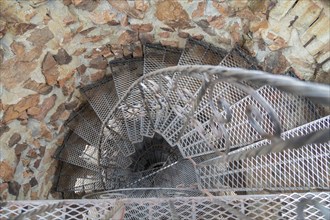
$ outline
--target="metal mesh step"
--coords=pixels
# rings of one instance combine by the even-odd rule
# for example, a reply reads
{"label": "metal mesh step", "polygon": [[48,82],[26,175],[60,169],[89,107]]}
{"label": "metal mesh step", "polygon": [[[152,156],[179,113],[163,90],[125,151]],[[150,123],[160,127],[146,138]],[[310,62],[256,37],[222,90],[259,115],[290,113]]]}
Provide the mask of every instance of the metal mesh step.
{"label": "metal mesh step", "polygon": [[[278,219],[310,219],[321,220],[328,219],[329,215],[327,210],[330,210],[330,194],[325,191],[320,193],[304,193],[282,194],[254,195],[228,196],[200,197],[190,197],[178,196],[166,198],[148,198],[100,199],[66,200],[58,201],[54,200],[36,201],[9,201],[2,206],[0,217],[6,219],[20,218],[28,215],[30,219],[36,218],[49,219],[63,219],[64,217],[70,219],[109,219],[113,216],[113,219],[126,219],[130,220],[141,219],[180,219],[184,220],[197,219],[267,219],[275,220]],[[47,212],[40,212],[40,210],[47,208]]]}
{"label": "metal mesh step", "polygon": [[[168,67],[177,65],[181,55],[182,50],[174,48],[165,47],[160,45],[156,45],[146,44],[144,47],[144,74],[146,74],[156,70]],[[143,117],[141,129],[141,133],[143,136],[152,137],[154,134],[154,127],[156,122],[157,112],[153,105],[157,105],[157,99],[154,95],[150,89],[144,89],[142,86],[143,95],[147,112],[145,117]]]}
{"label": "metal mesh step", "polygon": [[[227,162],[221,157],[216,158],[200,163],[197,168],[199,187],[210,191],[224,191],[228,190],[241,191],[260,191],[264,190],[279,191],[294,191],[316,189],[329,190],[330,156],[330,141],[323,143],[306,145],[296,149],[290,149],[275,153],[271,153],[254,157],[252,153],[246,153],[249,157],[245,159],[231,161]],[[307,135],[313,132],[329,128],[330,126],[330,116],[328,116],[293,129],[282,134],[281,138],[285,140],[289,140],[295,137]],[[270,143],[268,140],[264,140],[230,153],[230,155],[241,154],[256,149],[260,151]]]}
{"label": "metal mesh step", "polygon": [[[134,88],[131,92],[125,101],[120,107],[123,115],[127,130],[129,140],[133,143],[137,143],[142,142],[143,138],[141,134],[141,121],[146,112],[144,103],[141,92],[139,88]],[[135,58],[133,59],[127,59],[112,61],[110,62],[110,66],[112,71],[116,89],[118,97],[122,97],[126,92],[130,85],[136,81],[143,73],[143,60]]]}
{"label": "metal mesh step", "polygon": [[[120,149],[124,156],[126,156],[126,157],[131,155],[135,152],[135,148],[133,144],[129,140],[125,121],[122,110],[117,108],[112,115],[111,114],[107,123],[107,127],[109,130],[110,135],[105,138],[105,142],[109,140],[113,140],[115,145]],[[110,150],[112,149],[107,149]]]}
{"label": "metal mesh step", "polygon": [[76,134],[72,132],[70,132],[66,137],[63,144],[57,151],[55,154],[55,158],[57,159],[77,166],[86,168],[92,170],[97,171],[99,170],[98,159],[98,148],[88,144],[85,140],[81,138]]}
{"label": "metal mesh step", "polygon": [[[249,122],[248,117],[245,113],[247,106],[253,106],[260,111],[262,119],[260,125],[265,132],[269,134],[274,134],[274,122],[270,119],[266,109],[255,98],[248,96],[233,105],[230,106],[231,121],[225,124],[223,129],[227,134],[227,138],[223,135],[219,136],[213,135],[212,124],[209,120],[201,124],[202,132],[196,130],[192,130],[181,137],[179,145],[185,156],[195,156],[213,152],[216,150],[224,151],[226,147],[226,141],[229,141],[230,149],[249,144],[262,138],[260,134],[255,130]],[[271,105],[279,119],[283,131],[286,131],[303,124],[315,120],[320,117],[316,106],[311,102],[308,99],[281,92],[279,90],[269,86],[265,86],[256,91],[260,95]],[[223,111],[220,114],[224,119],[228,111]]]}
{"label": "metal mesh step", "polygon": [[106,77],[106,78],[94,84],[81,88],[81,92],[84,94],[87,99],[89,103],[95,111],[98,116],[102,122],[106,120],[108,114],[117,102],[118,100],[114,83],[112,79],[112,77]]}
{"label": "metal mesh step", "polygon": [[91,106],[87,104],[83,107],[71,117],[68,120],[66,124],[71,130],[82,138],[90,144],[90,145],[97,146],[99,145],[99,141],[100,135],[103,131],[101,131],[102,125],[102,123]]}
{"label": "metal mesh step", "polygon": [[166,47],[161,45],[150,44],[146,44],[144,47],[144,65],[143,74],[147,74],[154,71],[168,67],[172,66],[176,66],[178,64],[182,51],[181,49],[175,48]]}
{"label": "metal mesh step", "polygon": [[57,181],[56,187],[56,191],[61,192],[66,192],[71,191],[76,193],[83,192],[92,192],[98,190],[104,190],[104,188],[102,184],[102,181],[101,172],[97,171],[94,171],[77,166],[62,162],[60,172]]}
{"label": "metal mesh step", "polygon": [[246,69],[255,70],[259,69],[257,63],[256,59],[251,57],[248,52],[245,51],[245,50],[238,46],[236,46],[229,52],[219,64],[220,66],[231,67],[237,67]]}
{"label": "metal mesh step", "polygon": [[201,41],[196,40],[190,37],[187,41],[181,57],[180,58],[178,65],[217,65],[221,62],[228,52],[223,49],[214,46],[208,43]]}

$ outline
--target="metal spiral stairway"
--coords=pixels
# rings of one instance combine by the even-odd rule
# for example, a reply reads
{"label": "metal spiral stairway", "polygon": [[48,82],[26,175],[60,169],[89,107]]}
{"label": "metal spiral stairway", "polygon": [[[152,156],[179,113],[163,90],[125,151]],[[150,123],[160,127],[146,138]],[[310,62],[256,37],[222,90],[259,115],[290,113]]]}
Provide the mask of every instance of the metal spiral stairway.
{"label": "metal spiral stairway", "polygon": [[[83,198],[89,200],[65,200],[61,203],[46,201],[51,208],[39,215],[46,218],[49,214],[60,219],[62,215],[69,219],[277,219],[325,219],[329,217],[330,203],[330,156],[329,137],[330,117],[324,111],[330,104],[330,86],[303,82],[290,76],[276,76],[259,71],[258,63],[238,46],[229,52],[200,41],[189,39],[183,50],[148,44],[144,46],[144,58],[119,59],[110,62],[112,76],[80,89],[88,102],[68,120],[67,125],[71,130],[55,156],[61,163],[56,190],[63,193],[64,198]],[[21,213],[36,211],[44,204],[32,203],[29,207],[16,205]]]}

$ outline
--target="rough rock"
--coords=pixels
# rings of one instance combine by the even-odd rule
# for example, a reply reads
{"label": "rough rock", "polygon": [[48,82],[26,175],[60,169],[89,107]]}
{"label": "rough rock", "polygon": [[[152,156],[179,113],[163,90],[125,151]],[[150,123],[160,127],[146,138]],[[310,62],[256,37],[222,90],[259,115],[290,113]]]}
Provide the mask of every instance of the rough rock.
{"label": "rough rock", "polygon": [[25,51],[25,47],[24,44],[23,44],[19,42],[14,41],[10,46],[14,54],[18,56],[22,56],[23,55]]}
{"label": "rough rock", "polygon": [[68,110],[72,110],[76,108],[78,106],[79,102],[76,100],[73,101],[68,103],[65,103],[65,109]]}
{"label": "rough rock", "polygon": [[271,53],[266,57],[263,65],[265,70],[266,71],[278,74],[282,74],[287,71],[287,70],[289,67],[289,63],[286,59],[282,52],[278,51],[275,51]]}
{"label": "rough rock", "polygon": [[39,197],[37,192],[31,192],[30,198],[32,199],[30,200],[39,200]]}
{"label": "rough rock", "polygon": [[93,43],[103,40],[105,36],[101,35],[95,35],[97,36],[86,37],[81,40],[80,43],[82,43],[82,44],[91,42]]}
{"label": "rough rock", "polygon": [[21,139],[21,135],[18,133],[14,133],[10,138],[8,142],[8,147],[11,147],[18,143]]}
{"label": "rough rock", "polygon": [[6,34],[7,28],[6,27],[7,23],[5,21],[1,20],[0,21],[0,39]]}
{"label": "rough rock", "polygon": [[198,26],[202,28],[202,30],[211,36],[215,36],[216,34],[213,28],[211,28],[209,22],[205,19],[203,19],[195,22]]}
{"label": "rough rock", "polygon": [[110,23],[115,21],[116,15],[116,14],[111,13],[108,11],[104,11],[100,12],[93,12],[90,14],[90,18],[94,24],[105,24]]}
{"label": "rough rock", "polygon": [[99,71],[98,71],[92,74],[91,75],[90,77],[91,81],[95,82],[101,80],[103,77],[104,79],[105,74],[105,71],[103,70]]}
{"label": "rough rock", "polygon": [[34,116],[35,119],[40,120],[44,119],[45,117],[51,108],[52,109],[54,107],[56,99],[57,99],[57,95],[55,94],[53,94],[53,95],[45,99],[41,105],[40,109],[40,113],[38,115]]}
{"label": "rough rock", "polygon": [[143,56],[143,52],[142,47],[140,44],[138,47],[137,45],[134,49],[133,53],[133,57],[142,57]]}
{"label": "rough rock", "polygon": [[41,110],[39,107],[32,107],[27,110],[27,114],[32,116],[36,116],[40,114]]}
{"label": "rough rock", "polygon": [[161,43],[163,46],[178,47],[179,46],[179,42],[177,41],[162,40]]}
{"label": "rough rock", "polygon": [[67,53],[65,49],[61,48],[62,49],[59,49],[57,54],[53,56],[53,57],[57,63],[57,64],[61,65],[70,63],[72,59],[72,57]]}
{"label": "rough rock", "polygon": [[130,44],[138,41],[138,34],[136,32],[128,30],[125,31],[120,35],[118,39],[118,43],[122,45],[126,44]]}
{"label": "rough rock", "polygon": [[4,51],[1,47],[0,49],[0,64],[2,64],[4,59]]}
{"label": "rough rock", "polygon": [[7,188],[8,190],[8,183],[1,183],[0,186],[0,193],[3,193]]}
{"label": "rough rock", "polygon": [[155,38],[153,34],[145,33],[141,33],[143,34],[139,34],[139,36],[141,43],[145,44],[148,43],[153,43],[155,40]]}
{"label": "rough rock", "polygon": [[248,5],[249,9],[253,12],[256,13],[254,12],[258,12],[265,13],[267,11],[268,5],[270,2],[266,0],[249,0]]}
{"label": "rough rock", "polygon": [[34,106],[37,106],[39,102],[39,95],[30,95],[24,98],[16,104],[14,105],[10,105],[6,110],[4,114],[3,121],[6,122],[10,121],[19,117],[23,111],[24,111]]}
{"label": "rough rock", "polygon": [[27,196],[28,193],[31,188],[31,187],[30,183],[27,183],[22,185],[23,187],[23,192],[24,196]]}
{"label": "rough rock", "polygon": [[29,182],[29,183],[31,186],[31,188],[39,184],[38,183],[38,182],[34,176]]}
{"label": "rough rock", "polygon": [[125,27],[129,25],[128,16],[126,15],[124,15],[122,19],[120,21],[120,25],[123,27]]}
{"label": "rough rock", "polygon": [[59,118],[62,112],[66,109],[65,107],[65,103],[63,103],[59,105],[56,110],[54,114],[50,117],[50,121],[53,122],[57,121]]}
{"label": "rough rock", "polygon": [[102,56],[98,56],[97,58],[91,60],[90,62],[90,66],[89,66],[90,68],[99,69],[106,69],[108,64],[107,60],[103,57]]}
{"label": "rough rock", "polygon": [[48,128],[46,125],[47,124],[41,123],[40,129],[41,131],[40,135],[41,137],[47,139],[45,140],[51,141],[53,137],[52,133]]}
{"label": "rough rock", "polygon": [[53,56],[49,51],[45,56],[45,57],[42,63],[42,72],[45,77],[46,81],[48,85],[54,85],[57,83],[57,79],[59,75],[59,72],[57,67],[57,63]]}
{"label": "rough rock", "polygon": [[72,3],[76,8],[89,11],[92,11],[96,9],[99,3],[99,1],[97,0],[98,1],[92,0],[72,0]]}
{"label": "rough rock", "polygon": [[14,174],[15,170],[12,166],[10,166],[8,162],[4,161],[1,161],[0,164],[0,179],[1,179],[6,182],[7,182],[13,179]]}
{"label": "rough rock", "polygon": [[191,35],[189,33],[180,31],[178,34],[179,37],[182,38],[187,38]]}
{"label": "rough rock", "polygon": [[198,35],[194,35],[191,37],[197,40],[203,40],[204,39],[204,35],[200,34]]}
{"label": "rough rock", "polygon": [[29,30],[31,30],[37,27],[37,25],[28,23],[18,23],[14,24],[14,27],[16,35],[22,35]]}
{"label": "rough rock", "polygon": [[156,11],[155,15],[158,19],[159,20],[163,22],[167,25],[173,28],[179,28],[184,29],[190,27],[190,19],[188,14],[183,8],[181,4],[176,0],[162,0],[157,3],[156,7]]}
{"label": "rough rock", "polygon": [[27,153],[26,156],[29,158],[33,158],[34,159],[38,157],[38,154],[37,149],[33,148],[30,148]]}
{"label": "rough rock", "polygon": [[144,0],[135,0],[135,8],[140,11],[142,12],[146,12],[149,7],[148,3]]}
{"label": "rough rock", "polygon": [[76,21],[75,17],[74,17],[70,15],[68,16],[66,16],[63,20],[63,21],[65,25],[69,25],[75,23]]}
{"label": "rough rock", "polygon": [[153,25],[150,23],[146,23],[148,24],[131,24],[130,27],[133,31],[141,33],[145,33],[150,32],[153,30]]}
{"label": "rough rock", "polygon": [[79,56],[86,52],[88,50],[85,48],[79,48],[72,54],[75,56]]}
{"label": "rough rock", "polygon": [[158,35],[162,38],[169,38],[170,36],[170,32],[160,32]]}
{"label": "rough rock", "polygon": [[82,65],[81,65],[78,67],[77,68],[78,73],[80,74],[84,74],[87,68],[83,63]]}
{"label": "rough rock", "polygon": [[94,27],[86,28],[88,29],[83,29],[79,31],[77,29],[77,33],[78,32],[82,35],[86,36],[92,31],[96,29],[95,25]]}
{"label": "rough rock", "polygon": [[213,17],[208,17],[208,21],[211,27],[218,29],[222,29],[225,25],[226,21],[225,17],[221,16],[211,16]]}
{"label": "rough rock", "polygon": [[138,19],[143,19],[144,17],[144,12],[143,12],[132,7],[128,4],[127,0],[108,0],[109,4],[115,9],[118,11],[127,15],[130,17]]}
{"label": "rough rock", "polygon": [[235,14],[239,17],[251,21],[255,19],[255,16],[251,10],[247,8],[246,8],[242,10],[241,10]]}
{"label": "rough rock", "polygon": [[39,168],[41,160],[42,159],[38,159],[34,162],[33,167],[37,169],[38,168]]}
{"label": "rough rock", "polygon": [[9,182],[9,186],[8,191],[9,193],[15,196],[18,196],[20,188],[21,188],[21,186],[18,182],[14,181],[10,181],[12,182]]}
{"label": "rough rock", "polygon": [[230,13],[230,11],[228,5],[227,6],[226,2],[219,2],[216,0],[212,0],[212,5],[220,14],[224,16],[228,16]]}
{"label": "rough rock", "polygon": [[0,67],[1,77],[1,81],[5,88],[9,90],[15,87],[21,83],[25,81],[30,77],[30,73],[34,70],[35,70],[38,64],[36,61],[40,56],[42,52],[42,48],[38,47],[36,47],[31,50],[27,52],[26,52],[20,56],[17,56],[4,62],[3,63]]}
{"label": "rough rock", "polygon": [[24,111],[19,115],[18,120],[24,121],[28,119],[28,116],[26,111]]}
{"label": "rough rock", "polygon": [[45,95],[49,94],[52,90],[52,86],[50,86],[44,83],[39,83],[31,79],[29,79],[24,83],[23,88],[31,90],[43,95]]}
{"label": "rough rock", "polygon": [[108,45],[105,46],[94,48],[90,54],[90,55],[87,56],[87,58],[95,58],[99,56],[102,56],[106,58],[114,56],[110,49],[110,46],[106,46]]}
{"label": "rough rock", "polygon": [[240,29],[241,29],[240,25],[236,22],[235,23],[231,25],[230,30],[230,34],[232,38],[232,43],[233,45],[241,41],[241,34]]}
{"label": "rough rock", "polygon": [[4,125],[0,124],[0,137],[5,133],[9,131],[11,129],[6,125]]}
{"label": "rough rock", "polygon": [[30,37],[29,37],[26,39],[35,45],[38,46],[43,46],[49,41],[54,38],[54,36],[52,32],[50,31],[48,27],[45,27],[41,29],[36,29],[32,32]]}
{"label": "rough rock", "polygon": [[17,144],[15,147],[15,154],[16,156],[20,156],[22,153],[22,152],[29,146],[25,143],[21,144]]}
{"label": "rough rock", "polygon": [[192,12],[192,18],[200,17],[204,16],[205,8],[206,10],[206,0],[203,1],[198,3],[197,9]]}

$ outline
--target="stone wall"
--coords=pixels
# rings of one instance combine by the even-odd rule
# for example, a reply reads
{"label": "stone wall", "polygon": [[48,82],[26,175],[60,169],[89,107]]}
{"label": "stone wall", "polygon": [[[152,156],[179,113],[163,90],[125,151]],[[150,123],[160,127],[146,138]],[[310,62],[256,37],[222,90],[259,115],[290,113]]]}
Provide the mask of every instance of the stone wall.
{"label": "stone wall", "polygon": [[0,200],[27,199],[50,199],[59,196],[50,192],[57,163],[52,157],[55,150],[62,143],[66,129],[63,124],[72,112],[83,100],[77,88],[98,80],[109,74],[107,67],[108,62],[116,57],[131,56],[135,57],[142,56],[142,44],[146,42],[158,43],[174,47],[183,47],[188,36],[206,41],[229,50],[236,44],[242,45],[250,51],[267,70],[276,73],[282,73],[292,66],[296,74],[303,79],[329,83],[330,60],[330,36],[329,5],[327,1],[313,0],[288,1],[284,0],[239,0],[225,1],[211,0],[207,1],[183,0],[137,0],[133,1],[119,0],[37,0],[25,1],[3,0],[0,4],[0,117]]}

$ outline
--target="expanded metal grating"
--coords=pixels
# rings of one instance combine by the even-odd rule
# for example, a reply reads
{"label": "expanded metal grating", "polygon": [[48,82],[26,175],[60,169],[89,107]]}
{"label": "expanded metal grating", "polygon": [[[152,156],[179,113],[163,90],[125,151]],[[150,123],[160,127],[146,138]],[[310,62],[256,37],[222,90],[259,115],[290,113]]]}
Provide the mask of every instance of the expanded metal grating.
{"label": "expanded metal grating", "polygon": [[[257,91],[274,109],[280,121],[282,127],[284,131],[288,130],[308,122],[315,120],[320,117],[317,107],[311,102],[308,99],[281,92],[277,89],[269,86],[265,86]],[[227,140],[230,144],[231,148],[246,145],[261,139],[260,135],[251,125],[245,112],[247,107],[252,105],[260,111],[262,119],[260,123],[261,126],[265,132],[270,134],[274,133],[274,125],[269,116],[266,109],[256,100],[252,96],[248,96],[230,106],[231,116],[232,120],[224,125],[229,137]],[[208,120],[201,125],[203,128],[204,133],[201,133],[196,130],[192,130],[181,137],[179,146],[182,147],[183,151],[186,156],[196,156],[212,152],[216,149],[221,150],[225,150],[225,139],[212,135],[210,120]],[[226,117],[226,111],[222,111],[219,115]]]}
{"label": "expanded metal grating", "polygon": [[90,145],[84,140],[74,133],[70,132],[67,136],[63,144],[55,154],[55,158],[62,161],[78,166],[97,171],[99,170],[98,159],[98,148],[94,146]]}
{"label": "expanded metal grating", "polygon": [[81,192],[92,192],[96,190],[104,190],[104,186],[102,184],[102,178],[101,173],[102,172],[89,170],[82,167],[77,166],[66,163],[62,162],[64,163],[61,163],[61,167],[59,176],[57,179],[56,191],[63,192],[71,191],[76,193]]}
{"label": "expanded metal grating", "polygon": [[[159,45],[154,45],[148,44],[144,46],[144,74],[146,74],[156,70],[168,67],[177,65],[182,52],[180,49],[166,47]],[[154,135],[154,131],[155,121],[157,116],[157,112],[154,106],[158,104],[157,98],[151,93],[149,89],[148,90],[146,84],[144,89],[141,85],[142,92],[145,102],[146,110],[146,114],[142,121],[141,126],[141,134],[148,137],[152,137]]]}
{"label": "expanded metal grating", "polygon": [[85,140],[90,144],[94,146],[98,146],[99,144],[99,136],[102,131],[101,132],[102,123],[98,117],[95,112],[89,104],[86,104],[81,110],[76,113],[70,118],[68,119],[67,126],[75,133]]}
{"label": "expanded metal grating", "polygon": [[111,77],[106,77],[106,78],[94,84],[81,88],[82,93],[87,97],[89,103],[93,108],[102,122],[105,121],[106,118],[108,114],[114,106],[118,100],[117,96],[114,82]]}
{"label": "expanded metal grating", "polygon": [[184,49],[181,57],[180,58],[178,65],[218,65],[222,59],[226,56],[227,52],[223,49],[214,46],[205,42],[196,40],[192,38],[189,38]]}
{"label": "expanded metal grating", "polygon": [[188,220],[193,219],[265,219],[310,219],[321,220],[329,218],[330,200],[330,193],[306,193],[302,194],[296,193],[293,194],[261,195],[260,196],[250,195],[242,196],[188,197],[162,198],[137,198],[86,200],[42,201],[31,201],[27,203],[23,201],[11,201],[6,203],[2,208],[0,214],[1,219],[15,218],[28,219],[36,218],[41,219],[130,219],[184,219]]}
{"label": "expanded metal grating", "polygon": [[[127,98],[125,103],[120,106],[125,122],[128,136],[129,140],[133,143],[138,143],[142,141],[143,137],[141,134],[141,123],[142,117],[146,114],[146,110],[143,101],[141,92],[139,88],[135,88],[130,94]],[[110,66],[112,71],[116,89],[119,98],[125,94],[130,85],[138,79],[142,75],[143,71],[143,59],[133,58],[131,59],[116,60],[110,62]]]}
{"label": "expanded metal grating", "polygon": [[176,66],[178,63],[181,56],[182,50],[180,49],[167,47],[160,45],[150,44],[146,44],[144,47],[144,65],[143,74],[146,74],[154,71],[160,69],[172,66]]}
{"label": "expanded metal grating", "polygon": [[239,47],[240,46],[237,46],[231,50],[224,58],[219,64],[220,66],[231,67],[239,67],[241,68],[254,70],[259,69],[257,65],[257,61],[248,54],[244,49]]}
{"label": "expanded metal grating", "polygon": [[[251,157],[237,161],[231,161],[227,162],[220,157],[216,158],[200,163],[197,168],[198,172],[199,186],[203,189],[210,191],[224,191],[228,190],[241,191],[260,191],[264,190],[281,191],[287,191],[317,189],[330,190],[330,142],[316,144],[311,144],[295,149],[289,149],[284,151],[262,155],[255,157]],[[329,116],[283,133],[281,137],[285,140],[291,139],[295,137],[304,136],[316,131],[326,129],[330,127],[330,116]],[[236,154],[256,148],[260,151],[269,144],[269,141],[264,140],[230,153],[231,154]],[[227,185],[227,188],[222,187]]]}

